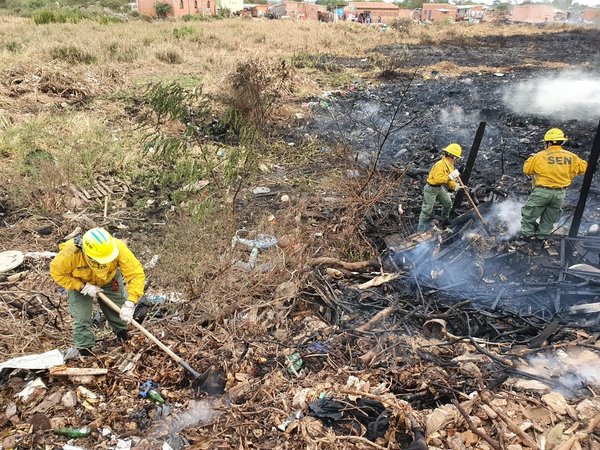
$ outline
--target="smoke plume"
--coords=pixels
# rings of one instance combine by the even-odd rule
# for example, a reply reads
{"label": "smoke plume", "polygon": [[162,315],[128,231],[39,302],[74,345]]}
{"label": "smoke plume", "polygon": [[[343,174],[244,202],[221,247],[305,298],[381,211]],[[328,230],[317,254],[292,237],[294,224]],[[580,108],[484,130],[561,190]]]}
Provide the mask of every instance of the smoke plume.
{"label": "smoke plume", "polygon": [[515,112],[522,115],[535,115],[563,121],[570,120],[597,120],[600,107],[600,79],[596,76],[580,72],[566,72],[554,77],[543,77],[523,82],[506,88],[504,95],[504,103]]}
{"label": "smoke plume", "polygon": [[588,385],[595,386],[600,384],[600,357],[595,353],[587,349],[573,348],[566,351],[561,349],[555,352],[542,355],[533,356],[527,359],[528,366],[522,370],[554,380],[564,389],[559,389],[565,395],[572,394],[576,390]]}
{"label": "smoke plume", "polygon": [[521,209],[523,203],[514,198],[509,198],[493,205],[490,211],[486,216],[486,221],[495,229],[501,230],[497,237],[497,241],[507,241],[519,234],[521,227]]}

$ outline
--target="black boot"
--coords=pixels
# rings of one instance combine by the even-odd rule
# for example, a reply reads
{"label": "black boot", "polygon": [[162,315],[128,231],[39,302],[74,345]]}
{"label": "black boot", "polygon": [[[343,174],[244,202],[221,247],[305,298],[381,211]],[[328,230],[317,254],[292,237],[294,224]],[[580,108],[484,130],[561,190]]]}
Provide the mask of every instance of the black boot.
{"label": "black boot", "polygon": [[80,348],[76,349],[79,351],[80,356],[85,357],[93,356],[94,354],[91,350],[90,348]]}
{"label": "black boot", "polygon": [[118,343],[123,343],[129,340],[131,338],[130,337],[127,330],[122,330],[116,333]]}

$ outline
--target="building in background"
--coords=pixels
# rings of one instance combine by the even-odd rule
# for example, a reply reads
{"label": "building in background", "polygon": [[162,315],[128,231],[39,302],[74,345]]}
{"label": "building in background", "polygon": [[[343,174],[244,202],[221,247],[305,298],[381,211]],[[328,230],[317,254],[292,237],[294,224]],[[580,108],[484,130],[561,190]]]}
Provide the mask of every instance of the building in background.
{"label": "building in background", "polygon": [[521,5],[516,5],[511,9],[510,18],[513,22],[532,23],[552,23],[557,21],[564,20],[560,15],[561,11],[550,5],[542,4],[523,4]]}
{"label": "building in background", "polygon": [[485,20],[485,16],[486,12],[489,8],[487,8],[483,5],[457,5],[455,21],[462,21],[477,22]]}
{"label": "building in background", "polygon": [[265,4],[245,4],[243,9],[246,13],[245,15],[250,17],[257,18],[262,18],[267,16],[269,5]]}
{"label": "building in background", "polygon": [[373,23],[383,23],[388,24],[392,23],[396,20],[403,18],[412,19],[413,15],[413,10],[407,9],[402,9],[392,3],[382,2],[349,2],[348,6],[344,10],[344,15],[347,20],[356,20],[360,22]]}
{"label": "building in background", "polygon": [[583,12],[582,16],[582,20],[583,22],[600,24],[600,8],[592,7],[587,7]]}
{"label": "building in background", "polygon": [[285,1],[280,3],[271,5],[269,9],[269,13],[274,19],[289,18],[297,20],[319,20],[319,14],[327,11],[326,7],[313,3],[289,1]]}
{"label": "building in background", "polygon": [[212,15],[216,14],[217,6],[215,0],[137,0],[138,9],[140,13],[152,16],[157,16],[154,5],[157,3],[165,3],[169,4],[171,8],[168,15],[172,17],[181,17],[189,14]]}
{"label": "building in background", "polygon": [[236,14],[244,9],[244,5],[243,0],[216,0],[217,8],[217,12],[222,12],[227,11],[231,14]]}
{"label": "building in background", "polygon": [[422,6],[420,20],[422,21],[434,22],[454,21],[456,19],[457,11],[457,6],[453,4],[443,3],[424,3]]}

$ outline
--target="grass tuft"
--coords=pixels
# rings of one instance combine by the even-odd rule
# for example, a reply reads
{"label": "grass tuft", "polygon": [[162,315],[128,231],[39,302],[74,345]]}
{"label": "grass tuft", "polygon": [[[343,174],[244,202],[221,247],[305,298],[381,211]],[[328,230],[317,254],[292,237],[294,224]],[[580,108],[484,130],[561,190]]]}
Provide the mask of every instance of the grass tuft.
{"label": "grass tuft", "polygon": [[63,45],[54,47],[50,51],[50,55],[52,59],[64,61],[73,64],[91,64],[95,62],[97,58],[92,54],[74,45]]}
{"label": "grass tuft", "polygon": [[164,50],[160,50],[155,53],[157,59],[168,64],[180,64],[184,61],[183,57],[179,51],[171,49]]}

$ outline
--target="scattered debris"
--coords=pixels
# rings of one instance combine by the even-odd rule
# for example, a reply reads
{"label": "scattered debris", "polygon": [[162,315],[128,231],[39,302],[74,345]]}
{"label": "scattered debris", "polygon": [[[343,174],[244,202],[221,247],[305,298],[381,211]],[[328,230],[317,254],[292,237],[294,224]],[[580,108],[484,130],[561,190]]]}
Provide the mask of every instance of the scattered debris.
{"label": "scattered debris", "polygon": [[16,369],[27,369],[31,370],[35,369],[40,370],[47,369],[64,364],[64,358],[62,353],[59,350],[55,349],[41,354],[27,355],[14,358],[0,363],[0,370],[7,368]]}

